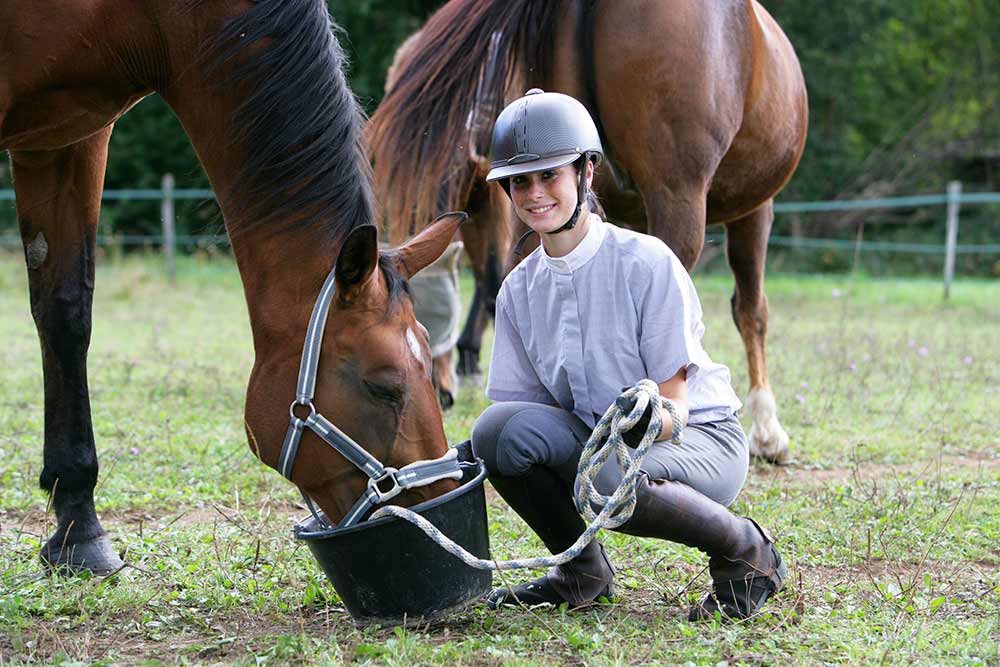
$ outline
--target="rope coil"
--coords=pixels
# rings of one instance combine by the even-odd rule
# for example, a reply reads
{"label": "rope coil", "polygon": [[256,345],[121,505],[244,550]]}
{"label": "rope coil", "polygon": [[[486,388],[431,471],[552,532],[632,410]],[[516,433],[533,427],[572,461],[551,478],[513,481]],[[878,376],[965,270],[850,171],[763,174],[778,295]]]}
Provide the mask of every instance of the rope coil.
{"label": "rope coil", "polygon": [[[396,506],[387,506],[379,509],[371,516],[371,520],[385,516],[394,516],[413,523],[438,545],[470,567],[482,570],[536,569],[561,565],[577,557],[601,529],[614,529],[626,523],[631,517],[634,509],[642,459],[653,444],[662,429],[661,411],[653,409],[645,432],[633,455],[622,437],[641,420],[652,401],[659,401],[671,416],[673,426],[670,442],[679,445],[682,428],[675,407],[671,401],[660,396],[658,386],[651,380],[645,379],[626,389],[607,410],[593,431],[580,457],[574,501],[578,509],[590,523],[572,546],[557,555],[498,561],[478,558],[450,539],[424,517],[408,509]],[[620,484],[612,495],[606,496],[594,489],[593,480],[613,452],[616,456],[620,467],[626,471]],[[601,508],[599,512],[594,510],[595,505]]]}

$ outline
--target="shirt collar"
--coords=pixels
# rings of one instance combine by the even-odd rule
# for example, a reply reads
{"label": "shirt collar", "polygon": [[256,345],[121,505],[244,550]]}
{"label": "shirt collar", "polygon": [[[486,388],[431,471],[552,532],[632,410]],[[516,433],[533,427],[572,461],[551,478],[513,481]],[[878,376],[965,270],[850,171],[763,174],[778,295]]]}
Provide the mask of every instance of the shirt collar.
{"label": "shirt collar", "polygon": [[547,266],[555,272],[569,274],[574,272],[589,262],[596,254],[606,235],[606,224],[598,215],[591,213],[589,217],[590,226],[586,235],[574,249],[562,257],[552,257],[547,254],[543,246],[538,246]]}

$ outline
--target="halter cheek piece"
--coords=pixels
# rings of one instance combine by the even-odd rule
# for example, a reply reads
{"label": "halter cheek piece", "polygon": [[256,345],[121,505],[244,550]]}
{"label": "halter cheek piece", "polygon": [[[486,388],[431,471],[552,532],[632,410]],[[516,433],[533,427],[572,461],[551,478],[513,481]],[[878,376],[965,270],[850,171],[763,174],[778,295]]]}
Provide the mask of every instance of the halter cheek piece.
{"label": "halter cheek piece", "polygon": [[[317,412],[313,403],[319,359],[325,325],[336,286],[334,266],[326,279],[312,311],[304,344],[295,399],[289,408],[290,422],[278,461],[278,471],[290,481],[303,430],[309,428],[335,450],[369,477],[367,488],[337,526],[343,528],[356,524],[374,507],[391,499],[408,489],[426,485],[445,479],[461,480],[462,476],[455,449],[449,449],[447,453],[436,459],[416,461],[399,469],[385,466],[335,425]],[[321,527],[331,527],[328,521],[317,511],[313,502],[300,487],[300,491],[310,511]],[[307,416],[300,416],[303,411],[308,411]]]}

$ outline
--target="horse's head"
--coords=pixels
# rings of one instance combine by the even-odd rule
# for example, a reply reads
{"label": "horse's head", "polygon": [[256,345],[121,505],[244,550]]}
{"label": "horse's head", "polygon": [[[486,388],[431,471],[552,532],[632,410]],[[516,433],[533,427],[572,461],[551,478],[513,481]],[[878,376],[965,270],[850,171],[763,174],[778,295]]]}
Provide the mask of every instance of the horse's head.
{"label": "horse's head", "polygon": [[[335,267],[335,288],[322,339],[313,402],[316,411],[385,465],[398,468],[414,461],[439,457],[448,450],[438,401],[431,379],[432,362],[426,330],[415,319],[406,280],[439,257],[446,248],[462,218],[453,215],[441,219],[402,247],[380,252],[375,226],[367,225],[353,229],[342,245]],[[331,519],[338,521],[361,495],[369,478],[310,430],[305,429],[291,471],[291,480],[319,504]],[[298,367],[301,342],[293,353],[285,356],[278,369],[257,362],[248,395],[247,420],[251,446],[262,460],[277,469],[281,439],[275,422],[288,424],[287,404],[296,396],[286,388]],[[406,492],[394,501],[406,505],[427,500],[455,487],[454,481],[446,480]],[[269,372],[278,375],[285,406],[284,415],[273,415],[275,390],[267,388]],[[295,405],[295,415],[305,419],[310,410]],[[268,442],[258,441],[257,424],[266,432]],[[267,402],[269,414],[262,416],[263,404]],[[258,398],[258,394],[270,394],[268,401]]]}

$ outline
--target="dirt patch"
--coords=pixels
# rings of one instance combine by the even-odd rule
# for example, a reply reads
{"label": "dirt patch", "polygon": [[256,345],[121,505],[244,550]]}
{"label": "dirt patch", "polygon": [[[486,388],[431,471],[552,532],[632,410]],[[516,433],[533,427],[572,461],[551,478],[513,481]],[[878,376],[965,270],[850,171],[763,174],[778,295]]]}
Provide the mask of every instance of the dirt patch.
{"label": "dirt patch", "polygon": [[814,469],[797,466],[773,466],[764,464],[752,466],[751,478],[763,484],[781,484],[787,482],[805,485],[818,485],[827,486],[833,483],[855,479],[883,479],[904,476],[913,476],[923,478],[939,477],[952,470],[979,471],[989,474],[1000,472],[1000,459],[983,453],[976,452],[960,456],[951,456],[905,464],[880,464],[861,461],[851,467],[824,469]]}
{"label": "dirt patch", "polygon": [[[276,520],[290,523],[307,515],[309,511],[301,504],[269,500],[265,502],[243,506],[238,510],[220,505],[194,507],[180,510],[163,508],[135,509],[118,512],[106,512],[101,515],[102,524],[112,535],[119,529],[149,531],[156,531],[174,527],[180,528],[228,521],[233,522],[247,521],[252,516],[255,523]],[[33,508],[25,511],[12,510],[0,511],[0,532],[12,532],[35,536],[40,538],[51,533],[55,527],[55,517],[40,509]]]}

